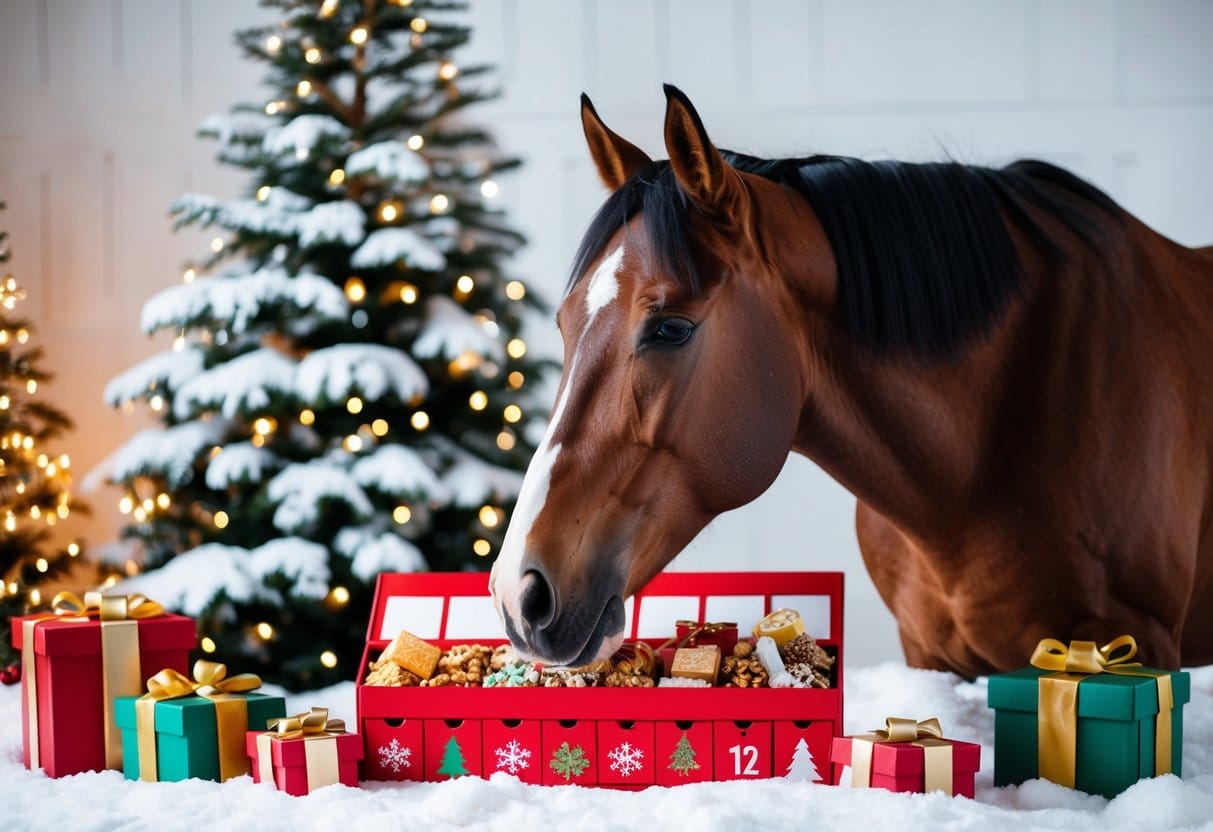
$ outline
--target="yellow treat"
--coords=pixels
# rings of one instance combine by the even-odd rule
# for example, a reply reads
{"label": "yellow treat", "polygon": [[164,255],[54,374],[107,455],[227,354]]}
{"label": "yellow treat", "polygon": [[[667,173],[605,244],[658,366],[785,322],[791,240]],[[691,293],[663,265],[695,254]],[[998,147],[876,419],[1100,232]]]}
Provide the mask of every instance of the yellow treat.
{"label": "yellow treat", "polygon": [[407,631],[401,631],[380,656],[380,662],[389,660],[424,679],[428,679],[434,674],[442,654],[441,649],[424,641]]}
{"label": "yellow treat", "polygon": [[806,631],[800,614],[796,611],[785,608],[773,611],[754,626],[753,635],[757,638],[770,637],[781,650],[789,641]]}
{"label": "yellow treat", "polygon": [[680,648],[675,651],[670,670],[670,676],[706,680],[710,685],[715,685],[721,662],[721,654],[719,648],[714,645],[691,648]]}

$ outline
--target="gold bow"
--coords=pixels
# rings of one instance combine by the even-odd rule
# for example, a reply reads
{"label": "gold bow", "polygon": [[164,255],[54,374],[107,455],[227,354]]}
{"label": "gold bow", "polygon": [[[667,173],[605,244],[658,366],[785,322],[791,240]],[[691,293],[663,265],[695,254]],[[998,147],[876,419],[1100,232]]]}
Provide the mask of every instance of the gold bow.
{"label": "gold bow", "polygon": [[160,616],[165,612],[161,604],[141,594],[121,595],[104,595],[98,591],[87,591],[83,598],[69,591],[63,591],[56,594],[52,601],[52,609],[55,615],[88,618],[98,618],[102,621],[136,620]]}
{"label": "gold bow", "polygon": [[[676,639],[676,647],[681,647],[692,645],[700,635],[712,635],[732,629],[736,629],[738,625],[734,622],[714,622],[702,623],[691,620],[677,620],[676,629],[686,629],[687,631],[680,639]],[[667,642],[664,646],[668,646],[670,642]]]}
{"label": "gold bow", "polygon": [[1030,665],[1052,673],[1040,678],[1038,684],[1038,772],[1040,777],[1073,789],[1076,777],[1078,684],[1099,672],[1155,678],[1159,708],[1155,721],[1155,775],[1171,772],[1173,690],[1170,674],[1143,668],[1139,662],[1128,662],[1137,654],[1137,645],[1133,636],[1125,634],[1102,646],[1090,641],[1072,641],[1067,645],[1053,638],[1041,639],[1030,658]]}
{"label": "gold bow", "polygon": [[345,734],[345,722],[339,719],[328,719],[328,708],[312,707],[310,712],[269,720],[267,726],[268,730],[256,737],[258,782],[275,782],[272,758],[272,741],[286,741],[300,739],[305,740],[304,753],[308,793],[317,788],[339,782],[340,778],[339,760],[335,738]]}
{"label": "gold bow", "polygon": [[34,654],[34,635],[36,626],[44,621],[83,622],[98,618],[102,623],[101,637],[104,750],[106,768],[122,769],[122,751],[121,734],[113,715],[113,702],[118,697],[138,694],[141,684],[138,631],[135,620],[161,616],[164,612],[163,606],[141,594],[123,595],[103,595],[98,591],[87,591],[83,598],[71,592],[61,591],[54,596],[49,614],[27,619],[23,622],[23,639],[22,660],[28,716],[27,734],[31,768],[41,767],[41,747],[37,706],[37,678]]}
{"label": "gold bow", "polygon": [[152,782],[158,781],[154,709],[157,702],[190,696],[195,694],[212,700],[215,704],[220,778],[224,780],[248,772],[248,762],[244,749],[244,737],[247,730],[247,702],[231,694],[245,693],[261,686],[261,677],[250,673],[238,674],[229,678],[225,664],[199,659],[193,666],[192,679],[171,668],[162,669],[147,681],[147,693],[136,702],[138,755],[140,763],[140,779]]}
{"label": "gold bow", "polygon": [[885,729],[873,729],[869,734],[852,737],[852,788],[867,788],[871,786],[872,758],[875,743],[911,743],[924,749],[924,792],[941,791],[949,795],[953,794],[952,744],[943,738],[942,728],[938,719],[933,717],[922,721],[897,717],[888,717]]}
{"label": "gold bow", "polygon": [[304,736],[322,736],[328,733],[345,733],[345,722],[340,719],[328,719],[328,708],[312,707],[310,711],[291,716],[271,719],[267,724],[267,728],[278,740],[289,740]]}

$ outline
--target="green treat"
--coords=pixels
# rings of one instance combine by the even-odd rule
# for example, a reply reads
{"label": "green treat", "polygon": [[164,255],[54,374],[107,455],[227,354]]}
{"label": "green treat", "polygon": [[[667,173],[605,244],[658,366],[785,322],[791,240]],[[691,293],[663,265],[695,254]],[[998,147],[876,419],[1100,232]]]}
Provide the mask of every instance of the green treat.
{"label": "green treat", "polygon": [[[1154,677],[1103,673],[1091,675],[1079,684],[1077,715],[1075,789],[1112,798],[1139,780],[1154,775],[1156,716],[1158,712],[1157,687]],[[994,780],[996,786],[1016,784],[1038,777],[1038,679],[1050,673],[1030,666],[1013,672],[989,676],[988,706],[995,709]],[[1185,672],[1171,672],[1174,706],[1172,713],[1171,771],[1181,777],[1183,720],[1181,707],[1190,700],[1190,676]]]}
{"label": "green treat", "polygon": [[[194,778],[218,781],[220,777],[218,751],[218,737],[214,702],[204,697],[191,696],[157,702],[154,709],[157,753],[158,782],[168,782]],[[122,697],[115,699],[115,721],[122,732],[123,754],[123,769],[126,780],[140,779],[136,708],[139,697]],[[239,695],[247,700],[249,730],[265,730],[267,720],[286,716],[284,698],[251,693]]]}

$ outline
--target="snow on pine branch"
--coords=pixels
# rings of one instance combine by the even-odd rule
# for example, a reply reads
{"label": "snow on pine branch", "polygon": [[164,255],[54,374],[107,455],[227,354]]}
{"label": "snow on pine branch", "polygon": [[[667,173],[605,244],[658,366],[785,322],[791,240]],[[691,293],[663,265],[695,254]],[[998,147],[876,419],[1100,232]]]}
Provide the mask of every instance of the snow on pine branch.
{"label": "snow on pine branch", "polygon": [[351,393],[360,392],[366,399],[377,400],[389,393],[394,393],[401,402],[408,402],[416,396],[424,396],[428,391],[428,380],[423,370],[400,350],[377,344],[340,344],[312,352],[299,363],[294,382],[295,393],[305,400],[344,401]]}
{"label": "snow on pine branch", "polygon": [[177,218],[177,227],[196,221],[204,227],[211,224],[217,224],[230,230],[244,230],[254,234],[270,234],[284,237],[293,235],[297,229],[299,215],[313,205],[313,201],[280,186],[270,189],[266,200],[250,199],[223,201],[211,196],[196,194],[185,194],[174,201],[170,210]]}
{"label": "snow on pine branch", "polygon": [[87,491],[98,485],[96,477],[103,477],[114,482],[126,481],[138,476],[163,476],[171,489],[190,481],[195,460],[204,449],[221,443],[228,425],[222,418],[212,420],[188,422],[164,429],[150,428],[137,433],[91,472],[84,485]]}
{"label": "snow on pine branch", "polygon": [[198,129],[198,135],[206,137],[214,137],[225,147],[235,142],[262,141],[266,133],[274,126],[275,122],[259,113],[247,112],[214,115],[204,118]]}
{"label": "snow on pine branch", "polygon": [[301,152],[305,154],[311,153],[326,137],[345,141],[349,136],[349,128],[331,116],[312,114],[305,114],[267,132],[262,143],[262,148],[268,155],[279,156]]}
{"label": "snow on pine branch", "polygon": [[444,504],[448,498],[447,490],[429,465],[413,450],[401,445],[382,445],[369,454],[359,458],[350,470],[356,482],[365,488],[406,500],[429,500]]}
{"label": "snow on pine branch", "polygon": [[440,271],[446,267],[446,258],[435,245],[410,228],[383,228],[372,232],[352,255],[351,264],[359,268],[371,268],[391,265],[401,260],[408,267],[428,271]]}
{"label": "snow on pine branch", "polygon": [[491,502],[506,502],[517,498],[524,476],[519,472],[486,463],[465,452],[461,452],[455,464],[443,474],[442,481],[450,491],[450,500],[453,505],[464,508],[472,508]]}
{"label": "snow on pine branch", "polygon": [[205,477],[207,487],[216,490],[222,490],[235,483],[250,482],[260,482],[268,471],[277,470],[280,466],[281,459],[266,447],[257,448],[249,442],[233,442],[221,447],[221,451],[209,460]]}
{"label": "snow on pine branch", "polygon": [[398,141],[385,141],[374,144],[350,154],[345,164],[346,175],[355,176],[372,173],[380,179],[408,185],[420,184],[426,181],[430,174],[428,165],[422,156]]}
{"label": "snow on pine branch", "polygon": [[155,354],[111,379],[104,388],[103,397],[106,404],[114,408],[140,398],[157,389],[176,390],[203,371],[203,355],[201,350],[189,348],[178,351],[171,350]]}
{"label": "snow on pine branch", "polygon": [[216,365],[193,379],[178,390],[173,402],[173,412],[180,419],[188,418],[196,408],[207,409],[218,408],[227,418],[233,418],[242,412],[251,412],[268,407],[272,393],[290,393],[296,368],[295,363],[278,351],[267,348],[258,348],[224,363]]}
{"label": "snow on pine branch", "polygon": [[504,361],[504,355],[501,343],[487,333],[474,317],[449,298],[436,294],[428,300],[426,306],[427,318],[423,329],[412,345],[411,352],[417,357],[423,359],[441,358],[452,360],[465,353],[470,352],[495,361]]}
{"label": "snow on pine branch", "polygon": [[358,245],[365,238],[365,212],[357,203],[347,200],[317,204],[309,211],[298,215],[295,222],[299,237],[299,244],[305,248],[325,243],[338,242],[348,246]]}
{"label": "snow on pine branch", "polygon": [[322,501],[339,501],[349,506],[358,517],[365,518],[374,514],[374,508],[367,495],[342,462],[348,463],[350,456],[342,452],[336,452],[324,458],[288,465],[269,482],[266,494],[272,502],[278,504],[273,517],[274,526],[287,534],[298,532],[315,523],[319,519]]}
{"label": "snow on pine branch", "polygon": [[347,527],[338,533],[334,541],[333,548],[351,560],[351,572],[364,581],[371,582],[380,572],[412,572],[425,571],[428,567],[419,549],[412,543],[391,532],[380,532],[368,527]]}
{"label": "snow on pine branch", "polygon": [[280,268],[265,268],[249,274],[207,278],[173,286],[158,293],[145,303],[140,326],[148,333],[167,327],[179,328],[190,326],[208,328],[218,323],[236,334],[242,333],[267,307],[288,306],[293,319],[305,312],[324,320],[344,320],[348,313],[348,304],[341,290],[327,278],[307,272],[292,276]]}
{"label": "snow on pine branch", "polygon": [[169,608],[191,616],[199,616],[221,593],[238,604],[259,601],[274,605],[281,603],[279,593],[265,586],[265,578],[279,572],[293,583],[291,594],[319,601],[329,592],[330,575],[327,550],[323,545],[298,538],[288,537],[274,540],[252,550],[216,543],[206,544],[178,555],[161,567],[120,583],[118,592],[138,592],[157,599]]}

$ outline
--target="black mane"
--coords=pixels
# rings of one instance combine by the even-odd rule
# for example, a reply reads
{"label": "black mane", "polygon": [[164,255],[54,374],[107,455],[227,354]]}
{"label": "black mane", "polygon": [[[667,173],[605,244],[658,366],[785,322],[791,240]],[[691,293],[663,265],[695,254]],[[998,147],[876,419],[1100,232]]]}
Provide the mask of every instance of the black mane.
{"label": "black mane", "polygon": [[[1075,175],[1042,161],[1021,160],[999,170],[950,162],[919,164],[828,156],[767,160],[725,151],[729,164],[797,191],[809,201],[828,236],[838,265],[838,296],[844,321],[854,339],[882,354],[906,354],[924,360],[953,356],[973,339],[989,331],[1023,283],[1023,271],[1006,222],[1012,223],[1051,259],[1062,259],[1062,248],[1032,217],[1029,209],[1050,214],[1088,245],[1098,245],[1101,228],[1083,202],[1119,217],[1121,210],[1110,197]],[[660,161],[635,176],[612,194],[594,217],[575,256],[570,289],[610,239],[631,218],[639,213],[659,268],[696,294],[702,286],[693,255],[690,221],[693,208],[679,187],[668,161]]]}

